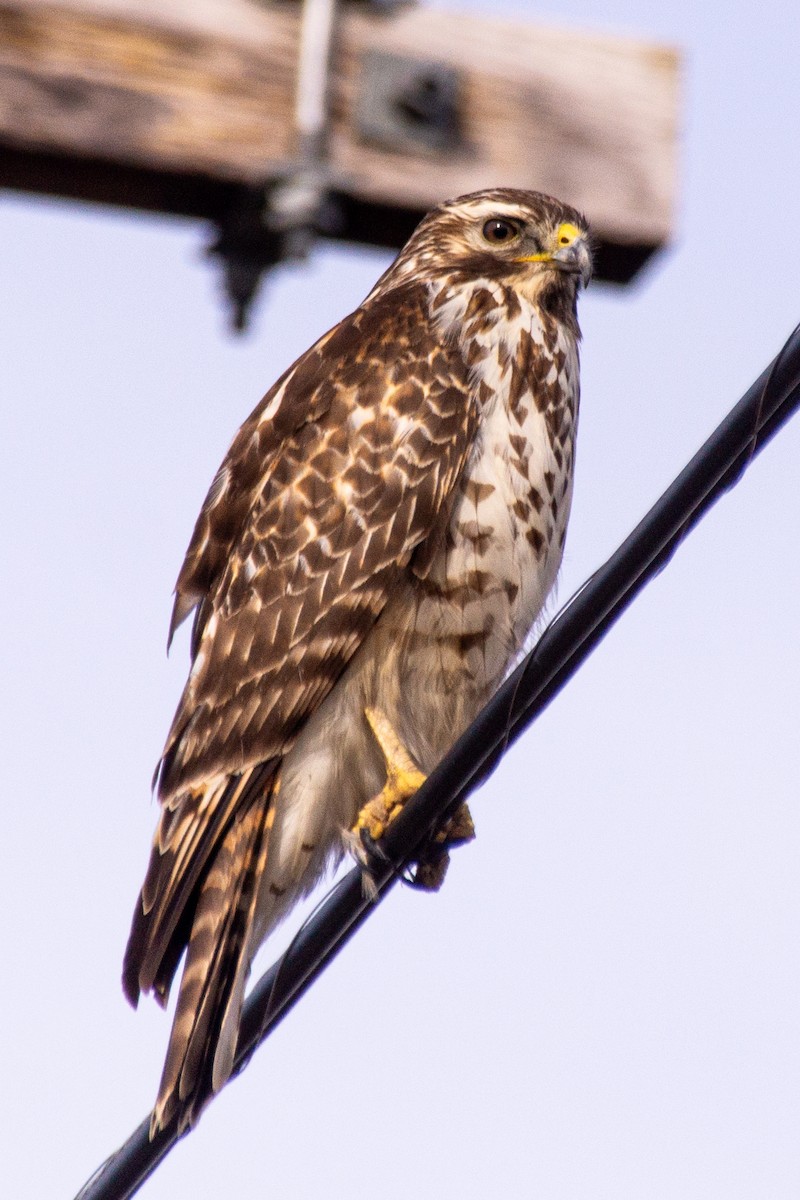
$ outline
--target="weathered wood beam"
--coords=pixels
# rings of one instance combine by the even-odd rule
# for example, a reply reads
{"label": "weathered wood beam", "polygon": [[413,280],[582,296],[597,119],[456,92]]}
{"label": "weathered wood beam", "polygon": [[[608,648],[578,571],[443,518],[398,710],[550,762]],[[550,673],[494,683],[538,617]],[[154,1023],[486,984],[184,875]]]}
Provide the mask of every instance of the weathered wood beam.
{"label": "weathered wood beam", "polygon": [[[627,40],[409,7],[384,16],[366,6],[346,5],[339,21],[332,70],[330,161],[343,216],[335,237],[398,247],[421,214],[441,198],[492,185],[534,187],[559,195],[586,211],[602,243],[600,273],[624,282],[671,234],[676,172],[678,57],[674,50]],[[0,0],[0,186],[219,220],[243,188],[260,187],[276,177],[295,151],[292,115],[300,14],[298,4],[224,0]],[[448,66],[456,72],[457,138],[437,151],[418,144],[381,145],[365,135],[358,109],[373,52]]]}

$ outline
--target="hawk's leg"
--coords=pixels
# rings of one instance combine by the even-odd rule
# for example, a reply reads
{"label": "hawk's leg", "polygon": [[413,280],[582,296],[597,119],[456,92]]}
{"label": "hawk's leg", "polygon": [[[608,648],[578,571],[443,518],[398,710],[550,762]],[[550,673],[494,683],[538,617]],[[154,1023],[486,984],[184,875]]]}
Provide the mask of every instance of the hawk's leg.
{"label": "hawk's leg", "polygon": [[425,781],[426,777],[418,768],[383,712],[375,708],[365,708],[365,716],[381,749],[386,764],[386,781],[381,792],[366,803],[359,813],[353,830],[360,835],[364,832],[375,841],[379,840],[392,820],[402,809],[405,803]]}
{"label": "hawk's leg", "polygon": [[[365,716],[382,751],[386,765],[386,781],[381,792],[366,803],[359,813],[353,831],[367,850],[371,849],[406,803],[427,778],[416,765],[386,716],[380,709],[365,708]],[[448,848],[471,840],[475,835],[473,822],[467,804],[462,804],[453,816],[438,829],[421,853],[410,882],[426,890],[438,890],[444,880],[449,862]]]}
{"label": "hawk's leg", "polygon": [[450,861],[449,850],[475,839],[475,828],[468,805],[464,801],[457,809],[453,816],[441,825],[421,852],[409,881],[414,886],[425,890],[438,891],[444,881]]}

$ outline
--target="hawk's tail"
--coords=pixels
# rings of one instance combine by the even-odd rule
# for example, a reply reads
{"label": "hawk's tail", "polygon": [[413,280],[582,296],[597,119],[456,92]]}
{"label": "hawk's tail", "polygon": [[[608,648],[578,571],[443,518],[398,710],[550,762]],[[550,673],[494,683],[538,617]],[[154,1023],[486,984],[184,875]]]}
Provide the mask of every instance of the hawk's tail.
{"label": "hawk's tail", "polygon": [[242,1002],[253,949],[249,945],[260,880],[264,875],[270,830],[274,819],[273,787],[256,791],[231,823],[209,867],[199,891],[173,1025],[158,1096],[151,1120],[151,1136],[177,1116],[179,1131],[195,1123],[207,1101],[225,1084],[233,1068]]}

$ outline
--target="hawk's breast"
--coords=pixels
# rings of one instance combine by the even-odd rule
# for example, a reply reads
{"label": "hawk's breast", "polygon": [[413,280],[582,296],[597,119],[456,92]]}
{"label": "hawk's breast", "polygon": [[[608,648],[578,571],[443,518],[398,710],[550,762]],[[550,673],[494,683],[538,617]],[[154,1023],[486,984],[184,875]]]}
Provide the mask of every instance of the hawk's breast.
{"label": "hawk's breast", "polygon": [[520,296],[482,280],[453,301],[445,317],[459,326],[462,351],[470,364],[481,415],[480,432],[453,505],[444,542],[427,575],[417,623],[439,640],[458,638],[476,682],[491,691],[522,646],[552,589],[561,560],[571,499],[574,440],[578,402],[578,356],[576,340],[563,326],[543,316]]}

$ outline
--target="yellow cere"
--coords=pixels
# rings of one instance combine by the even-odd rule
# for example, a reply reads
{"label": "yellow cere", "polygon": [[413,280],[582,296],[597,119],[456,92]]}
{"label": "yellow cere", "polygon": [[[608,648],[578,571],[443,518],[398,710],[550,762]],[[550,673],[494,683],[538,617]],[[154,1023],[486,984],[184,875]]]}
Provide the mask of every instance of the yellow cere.
{"label": "yellow cere", "polygon": [[557,232],[557,239],[559,247],[565,247],[571,245],[575,240],[581,236],[581,232],[574,224],[566,222],[560,225]]}

